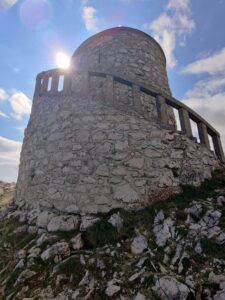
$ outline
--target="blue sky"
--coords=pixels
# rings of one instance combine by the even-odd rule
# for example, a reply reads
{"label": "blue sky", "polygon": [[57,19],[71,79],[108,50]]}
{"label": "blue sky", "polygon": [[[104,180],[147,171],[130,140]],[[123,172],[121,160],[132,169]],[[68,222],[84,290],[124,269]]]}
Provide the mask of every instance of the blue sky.
{"label": "blue sky", "polygon": [[225,144],[225,0],[0,0],[0,141],[0,179],[9,181],[16,180],[19,160],[19,155],[23,138],[23,132],[29,119],[36,74],[42,71],[56,67],[56,53],[61,52],[71,56],[80,43],[96,32],[115,26],[130,26],[144,31],[156,38],[163,48],[166,54],[169,80],[173,95],[197,111],[210,122],[221,133],[224,146]]}

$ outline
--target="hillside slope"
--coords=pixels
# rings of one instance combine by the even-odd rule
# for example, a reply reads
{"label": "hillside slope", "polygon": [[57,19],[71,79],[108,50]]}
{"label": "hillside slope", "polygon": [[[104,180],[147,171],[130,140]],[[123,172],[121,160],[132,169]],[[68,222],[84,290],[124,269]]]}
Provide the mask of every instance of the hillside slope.
{"label": "hillside slope", "polygon": [[0,208],[1,208],[7,205],[13,197],[14,195],[15,190],[15,186],[16,184],[12,182],[13,183],[8,183],[1,181],[0,182]]}
{"label": "hillside slope", "polygon": [[8,217],[0,220],[0,287],[1,299],[53,299],[57,300],[76,299],[133,299],[137,300],[152,299],[225,299],[225,174],[221,171],[216,171],[211,180],[207,180],[200,188],[184,187],[184,193],[174,196],[165,201],[137,211],[114,210],[109,213],[86,217],[82,217],[79,230],[66,231],[47,230],[45,221],[46,215],[38,216],[32,213],[24,220],[18,212],[8,213]]}

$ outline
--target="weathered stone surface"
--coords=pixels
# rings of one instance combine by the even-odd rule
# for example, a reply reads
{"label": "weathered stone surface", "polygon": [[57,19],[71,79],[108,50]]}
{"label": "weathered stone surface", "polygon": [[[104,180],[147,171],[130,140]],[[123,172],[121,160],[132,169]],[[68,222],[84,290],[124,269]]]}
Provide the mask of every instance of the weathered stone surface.
{"label": "weathered stone surface", "polygon": [[68,231],[75,230],[79,228],[80,221],[80,217],[79,216],[61,215],[59,216],[53,217],[50,221],[47,226],[47,228],[49,232],[62,231]]}
{"label": "weathered stone surface", "polygon": [[125,185],[120,185],[113,187],[114,195],[114,199],[121,200],[126,203],[130,203],[137,202],[139,198],[139,196],[135,190],[128,184],[123,184]]}
{"label": "weathered stone surface", "polygon": [[143,235],[139,234],[133,239],[133,240],[131,244],[131,252],[136,255],[139,254],[143,253],[144,250],[147,249],[148,245],[148,243],[146,239]]}
{"label": "weathered stone surface", "polygon": [[72,204],[72,205],[67,206],[64,211],[66,214],[79,214],[80,213],[80,209],[75,205]]}
{"label": "weathered stone surface", "polygon": [[70,251],[69,244],[65,242],[60,242],[53,245],[42,253],[41,256],[42,260],[48,260],[50,258],[55,256],[56,255],[60,255],[65,257],[70,255]]}
{"label": "weathered stone surface", "polygon": [[22,271],[16,281],[15,286],[24,282],[32,277],[36,274],[36,273],[37,272],[27,269],[23,271]]}
{"label": "weathered stone surface", "polygon": [[105,165],[102,165],[98,166],[98,167],[96,171],[96,174],[100,176],[107,177],[109,176],[109,170],[107,166]]}
{"label": "weathered stone surface", "polygon": [[144,159],[142,158],[133,158],[129,160],[126,164],[130,167],[138,169],[142,169],[144,165]]}
{"label": "weathered stone surface", "polygon": [[83,248],[84,246],[84,241],[81,234],[80,233],[78,234],[70,240],[70,241],[72,248],[72,249],[77,250],[79,250]]}
{"label": "weathered stone surface", "polygon": [[54,240],[58,237],[56,236],[51,234],[45,233],[44,233],[37,239],[36,243],[39,248],[43,243]]}
{"label": "weathered stone surface", "polygon": [[173,220],[169,217],[166,219],[164,219],[164,215],[162,211],[158,211],[160,212],[156,215],[154,222],[154,226],[153,231],[156,237],[156,242],[158,246],[162,246],[162,247],[166,245],[168,239],[173,238],[175,238],[175,233],[174,220]]}
{"label": "weathered stone surface", "polygon": [[82,216],[81,218],[80,231],[86,231],[87,229],[91,227],[100,220],[100,219],[93,216]]}
{"label": "weathered stone surface", "polygon": [[187,299],[188,295],[190,291],[188,287],[182,283],[181,283],[174,278],[170,276],[167,276],[156,279],[155,287],[154,285],[153,290],[163,299],[173,299],[182,300]]}
{"label": "weathered stone surface", "polygon": [[120,290],[121,289],[119,285],[117,285],[117,281],[116,280],[112,280],[107,283],[107,287],[105,291],[105,293],[108,297],[112,297],[116,295]]}
{"label": "weathered stone surface", "polygon": [[134,299],[135,300],[146,300],[146,298],[143,294],[139,293],[138,293]]}
{"label": "weathered stone surface", "polygon": [[46,211],[44,211],[40,213],[37,218],[36,225],[37,227],[46,228],[51,219],[55,216],[53,213]]}
{"label": "weathered stone surface", "polygon": [[107,221],[119,230],[123,227],[123,219],[121,217],[119,212],[117,213],[116,213],[110,216],[109,220]]}
{"label": "weathered stone surface", "polygon": [[3,207],[7,205],[13,198],[14,197],[16,184],[14,183],[8,183],[1,181],[0,182],[0,207]]}

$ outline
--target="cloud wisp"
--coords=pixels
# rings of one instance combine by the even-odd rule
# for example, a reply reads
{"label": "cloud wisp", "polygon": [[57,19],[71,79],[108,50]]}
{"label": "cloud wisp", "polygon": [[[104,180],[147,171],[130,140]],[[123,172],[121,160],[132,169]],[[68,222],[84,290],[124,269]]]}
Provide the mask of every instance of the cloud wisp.
{"label": "cloud wisp", "polygon": [[184,68],[183,72],[186,73],[200,75],[198,74],[203,74],[204,78],[197,81],[193,87],[193,88],[187,91],[185,97],[184,102],[198,112],[208,121],[221,133],[222,141],[225,150],[225,82],[225,62],[225,47],[219,51],[207,56],[207,57],[197,60],[191,63]]}
{"label": "cloud wisp", "polygon": [[18,0],[0,0],[0,10],[6,10],[10,8],[16,4]]}
{"label": "cloud wisp", "polygon": [[174,54],[177,44],[181,46],[185,46],[186,42],[186,36],[192,32],[195,27],[195,22],[191,17],[191,13],[190,9],[189,0],[169,0],[169,1],[164,11],[158,18],[151,22],[144,25],[145,28],[151,31],[154,37],[159,43],[162,47],[165,53],[167,60],[167,65],[170,69],[176,67],[177,61]]}
{"label": "cloud wisp", "polygon": [[7,118],[9,118],[8,115],[1,111],[0,112],[0,117]]}
{"label": "cloud wisp", "polygon": [[21,142],[16,141],[0,136],[0,180],[9,181],[16,181],[17,176],[18,172],[19,161],[22,144]]}
{"label": "cloud wisp", "polygon": [[92,6],[84,6],[82,9],[82,17],[85,24],[85,26],[88,32],[92,33],[96,33],[98,30],[98,23],[97,10]]}
{"label": "cloud wisp", "polygon": [[1,136],[0,137],[0,166],[18,166],[19,162],[21,148],[22,146],[22,142],[20,142],[5,138]]}
{"label": "cloud wisp", "polygon": [[193,62],[186,66],[183,70],[183,72],[187,73],[196,74],[202,74],[204,73],[212,75],[219,74],[225,74],[225,46],[224,48],[217,52],[205,58],[197,60]]}
{"label": "cloud wisp", "polygon": [[13,115],[17,120],[21,120],[24,116],[30,115],[31,109],[31,100],[22,92],[15,92],[10,98],[9,100],[13,111]]}
{"label": "cloud wisp", "polygon": [[8,95],[4,89],[0,88],[0,101],[3,101],[7,99],[8,97]]}

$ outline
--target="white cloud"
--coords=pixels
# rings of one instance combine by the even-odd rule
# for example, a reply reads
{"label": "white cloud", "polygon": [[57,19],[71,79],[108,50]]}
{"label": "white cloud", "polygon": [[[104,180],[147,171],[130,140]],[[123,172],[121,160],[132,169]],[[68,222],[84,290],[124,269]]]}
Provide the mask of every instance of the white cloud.
{"label": "white cloud", "polygon": [[23,117],[24,116],[29,115],[31,111],[31,101],[24,93],[20,92],[15,92],[10,98],[9,100],[13,111],[14,112],[14,116],[17,120],[21,120]]}
{"label": "white cloud", "polygon": [[197,112],[209,122],[214,128],[220,132],[223,146],[225,150],[225,121],[224,123],[225,117],[225,77],[211,77],[203,80],[197,81],[193,88],[187,91],[186,96],[183,100],[186,104]]}
{"label": "white cloud", "polygon": [[221,137],[224,150],[225,148],[225,129],[224,125],[225,115],[225,92],[223,92],[207,98],[188,98],[184,100],[185,104],[186,104],[197,112],[203,117],[217,130],[218,130],[221,135]]}
{"label": "white cloud", "polygon": [[17,141],[11,140],[0,136],[0,180],[11,181],[15,181],[17,177],[20,154],[22,143]]}
{"label": "white cloud", "polygon": [[224,149],[225,149],[225,92],[225,47],[219,51],[205,57],[197,60],[191,63],[184,68],[183,72],[187,73],[196,74],[205,74],[204,76],[205,78],[200,80],[196,82],[192,89],[191,89],[186,92],[185,103],[194,109],[198,112],[210,123],[220,132]]}
{"label": "white cloud", "polygon": [[217,95],[215,94],[219,94],[224,91],[225,85],[225,77],[211,77],[213,78],[208,78],[203,80],[197,81],[195,85],[192,90],[187,91],[186,96],[190,98],[194,97],[195,98],[207,98],[213,96]]}
{"label": "white cloud", "polygon": [[191,33],[195,27],[195,22],[191,19],[190,15],[189,0],[169,0],[164,12],[156,19],[152,22],[144,25],[145,28],[151,31],[154,37],[159,43],[162,47],[165,53],[167,60],[167,64],[169,68],[173,68],[177,63],[174,52],[178,42],[180,46],[185,46],[186,42],[186,38],[187,34]]}
{"label": "white cloud", "polygon": [[0,166],[6,165],[11,166],[9,165],[18,166],[19,162],[21,148],[22,146],[22,142],[20,142],[8,139],[1,136],[0,137]]}
{"label": "white cloud", "polygon": [[212,75],[225,73],[225,48],[224,48],[219,51],[205,58],[200,59],[186,66],[183,71],[186,73],[198,74],[205,73]]}
{"label": "white cloud", "polygon": [[4,89],[0,88],[0,101],[6,100],[8,97],[8,95]]}
{"label": "white cloud", "polygon": [[0,111],[0,117],[9,118],[4,112]]}
{"label": "white cloud", "polygon": [[96,15],[97,11],[93,6],[84,6],[82,10],[82,17],[84,21],[86,29],[90,32],[92,33],[96,33],[98,30],[98,19]]}
{"label": "white cloud", "polygon": [[12,7],[14,5],[15,5],[18,0],[0,0],[0,10],[1,8],[6,9],[8,9]]}
{"label": "white cloud", "polygon": [[189,12],[190,8],[189,10],[189,0],[170,0],[167,6],[167,9],[172,9],[176,11]]}

